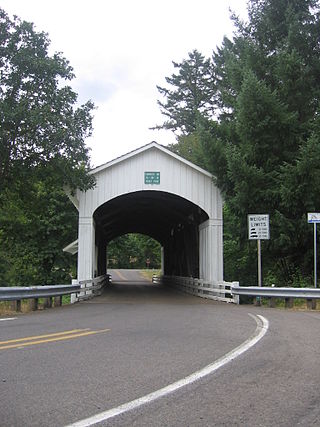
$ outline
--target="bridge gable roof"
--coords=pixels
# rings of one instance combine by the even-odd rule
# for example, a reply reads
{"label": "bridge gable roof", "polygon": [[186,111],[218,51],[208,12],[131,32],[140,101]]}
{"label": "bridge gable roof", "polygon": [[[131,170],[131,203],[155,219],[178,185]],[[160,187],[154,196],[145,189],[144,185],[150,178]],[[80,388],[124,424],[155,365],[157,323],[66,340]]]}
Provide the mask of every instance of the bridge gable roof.
{"label": "bridge gable roof", "polygon": [[99,166],[91,170],[89,173],[93,175],[97,174],[111,167],[119,164],[131,158],[142,154],[147,151],[152,149],[156,149],[168,155],[182,163],[208,177],[212,178],[213,176],[211,173],[205,170],[180,156],[154,141],[150,143],[137,149],[117,158]]}

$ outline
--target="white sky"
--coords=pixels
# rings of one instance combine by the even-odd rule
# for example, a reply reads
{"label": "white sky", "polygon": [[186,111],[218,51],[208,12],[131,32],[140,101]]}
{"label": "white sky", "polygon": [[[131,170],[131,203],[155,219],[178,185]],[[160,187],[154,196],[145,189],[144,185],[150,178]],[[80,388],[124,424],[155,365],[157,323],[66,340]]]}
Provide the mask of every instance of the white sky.
{"label": "white sky", "polygon": [[38,31],[48,32],[53,51],[61,51],[74,69],[76,76],[72,83],[81,103],[91,99],[97,107],[93,124],[94,129],[93,136],[86,141],[91,150],[92,165],[97,166],[135,149],[154,140],[161,144],[166,145],[176,140],[171,131],[152,131],[148,128],[164,122],[157,103],[160,96],[155,85],[165,86],[165,78],[175,72],[171,61],[180,62],[188,57],[188,52],[196,49],[209,58],[214,49],[221,44],[224,35],[232,36],[232,24],[229,17],[229,7],[241,16],[245,16],[246,0],[54,0],[1,0],[0,7],[10,15],[14,14],[25,20],[34,23]]}

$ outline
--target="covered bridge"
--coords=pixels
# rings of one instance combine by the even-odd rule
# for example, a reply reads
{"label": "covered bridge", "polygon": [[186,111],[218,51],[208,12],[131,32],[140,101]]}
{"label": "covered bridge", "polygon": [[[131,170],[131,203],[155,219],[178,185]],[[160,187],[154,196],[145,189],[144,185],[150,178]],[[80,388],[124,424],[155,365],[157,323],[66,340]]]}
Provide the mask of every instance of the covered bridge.
{"label": "covered bridge", "polygon": [[222,197],[214,182],[211,174],[153,141],[147,145],[96,168],[89,172],[96,178],[96,187],[85,192],[78,190],[74,196],[69,196],[79,212],[79,226],[78,239],[63,250],[74,253],[78,252],[78,280],[86,280],[105,273],[107,268],[107,244],[118,236],[129,233],[139,233],[147,235],[160,242],[163,252],[163,273],[169,275],[195,277],[212,281],[223,281],[223,236]]}

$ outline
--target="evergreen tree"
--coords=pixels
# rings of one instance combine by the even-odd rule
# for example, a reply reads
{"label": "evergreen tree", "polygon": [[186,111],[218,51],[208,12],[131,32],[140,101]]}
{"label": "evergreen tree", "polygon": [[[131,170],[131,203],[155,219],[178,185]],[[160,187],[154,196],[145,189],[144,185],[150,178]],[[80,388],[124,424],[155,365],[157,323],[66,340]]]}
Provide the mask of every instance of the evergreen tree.
{"label": "evergreen tree", "polygon": [[[207,111],[199,111],[196,120],[189,118],[188,140],[179,139],[173,149],[211,171],[224,195],[226,204],[226,233],[225,245],[229,247],[227,264],[228,268],[234,263],[252,262],[247,239],[247,213],[270,213],[272,241],[267,242],[268,251],[264,258],[265,267],[274,280],[275,264],[280,266],[279,280],[293,281],[299,267],[306,274],[311,272],[312,231],[306,222],[306,212],[320,210],[318,198],[320,161],[319,156],[320,72],[320,0],[249,0],[248,5],[248,21],[244,22],[234,15],[235,33],[233,39],[224,38],[222,45],[213,53],[210,81],[212,92]],[[187,119],[178,107],[189,99],[181,92],[180,104],[170,103],[170,117],[174,117],[174,123]],[[164,91],[166,97],[173,96],[174,92]],[[243,265],[238,269],[244,272],[249,270]],[[168,126],[166,128],[176,130],[180,127]]]}
{"label": "evergreen tree", "polygon": [[205,155],[204,155],[199,133],[198,131],[194,131],[191,135],[182,135],[177,137],[177,142],[168,146],[167,148],[184,158],[201,167],[204,168],[206,167]]}
{"label": "evergreen tree", "polygon": [[[273,239],[269,242],[270,266],[274,258],[280,260],[281,271],[286,273],[285,280],[290,280],[297,267],[305,263],[308,237],[305,218],[310,204],[308,192],[300,192],[299,207],[294,201],[297,188],[292,176],[303,179],[303,189],[318,183],[312,173],[301,175],[299,168],[308,161],[318,170],[314,123],[318,116],[320,95],[319,75],[320,59],[319,55],[320,37],[319,1],[254,0],[249,2],[249,22],[245,23],[234,17],[237,31],[233,41],[226,39],[221,47],[214,56],[214,60],[220,110],[220,123],[218,132],[214,126],[202,138],[204,145],[212,153],[211,168],[218,176],[218,182],[224,190],[226,199],[233,212],[238,216],[242,238],[246,240],[246,213],[270,213]],[[221,154],[218,160],[212,156],[217,147]],[[317,210],[320,206],[315,201],[313,207]]]}
{"label": "evergreen tree", "polygon": [[184,60],[180,63],[173,62],[174,68],[178,69],[178,73],[165,78],[170,87],[165,87],[157,86],[159,93],[166,98],[164,102],[157,100],[162,113],[168,120],[152,129],[168,129],[173,131],[178,135],[186,135],[190,134],[196,130],[198,118],[201,115],[205,117],[212,117],[214,110],[214,106],[215,88],[213,82],[212,68],[210,59],[205,59],[203,55],[196,50],[189,53],[188,59]]}

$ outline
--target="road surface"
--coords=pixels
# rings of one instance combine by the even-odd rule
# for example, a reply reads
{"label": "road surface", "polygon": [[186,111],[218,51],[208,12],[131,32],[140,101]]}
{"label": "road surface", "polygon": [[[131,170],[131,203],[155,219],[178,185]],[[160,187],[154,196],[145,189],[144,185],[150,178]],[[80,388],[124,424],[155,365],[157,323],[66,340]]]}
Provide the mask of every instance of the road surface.
{"label": "road surface", "polygon": [[256,330],[256,321],[247,313],[264,316],[269,322],[269,329],[265,336],[252,348],[211,374],[172,393],[100,423],[106,426],[313,426],[320,425],[320,339],[319,335],[320,312],[290,311],[249,306],[238,306],[201,299],[153,285],[136,272],[119,271],[113,273],[113,283],[101,297],[82,303],[17,316],[12,320],[0,321],[0,427],[66,426],[149,394],[190,375],[215,361],[246,341]]}

